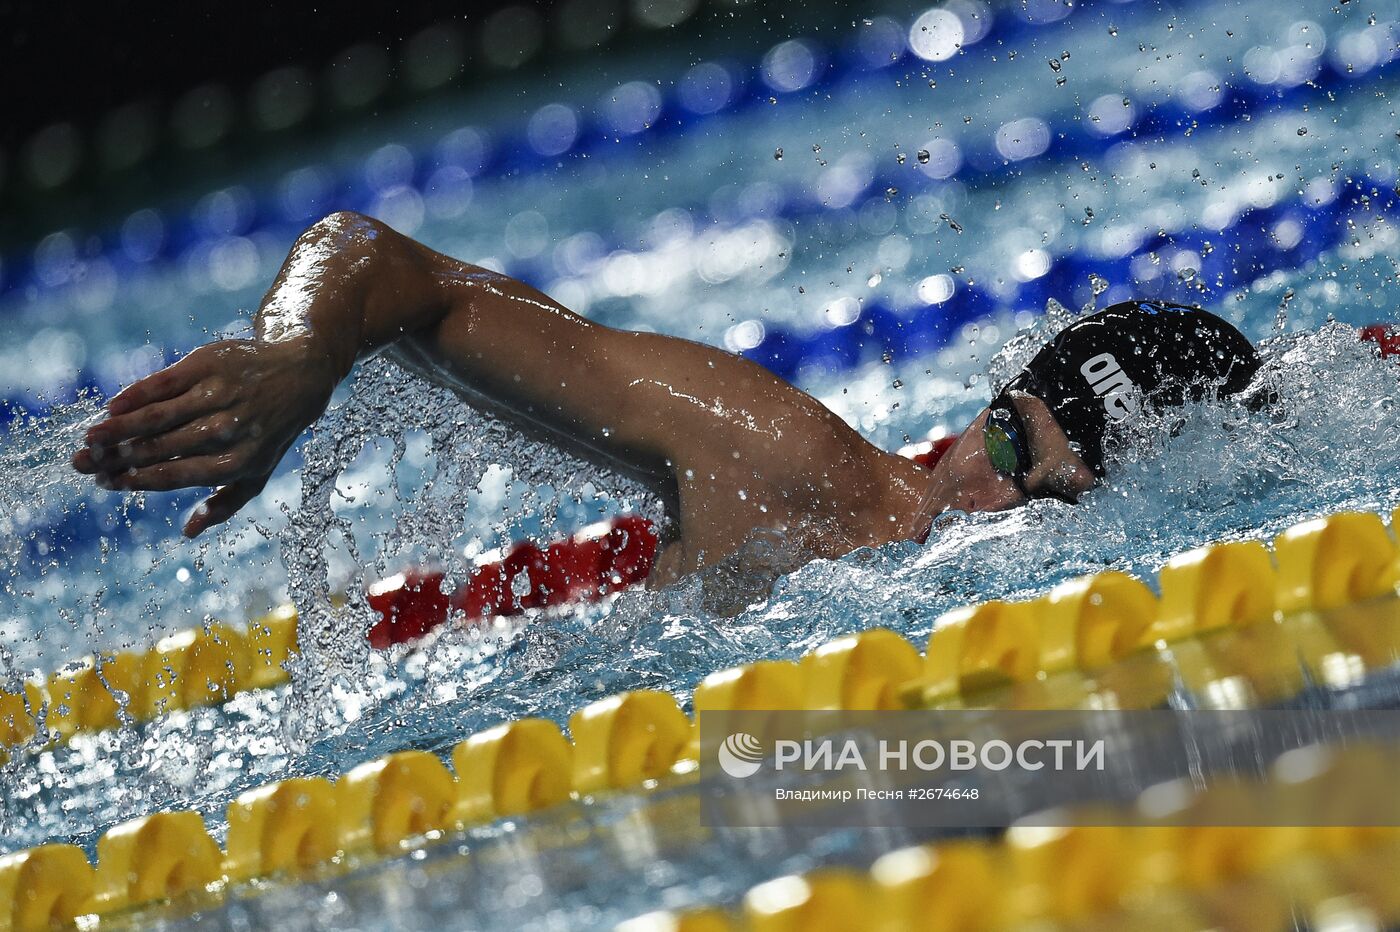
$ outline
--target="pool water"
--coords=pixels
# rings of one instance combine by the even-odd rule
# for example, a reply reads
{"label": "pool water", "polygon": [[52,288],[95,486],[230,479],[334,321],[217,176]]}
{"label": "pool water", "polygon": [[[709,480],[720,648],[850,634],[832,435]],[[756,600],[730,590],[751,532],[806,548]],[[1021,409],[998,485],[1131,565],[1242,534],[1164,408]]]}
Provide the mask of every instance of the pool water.
{"label": "pool water", "polygon": [[[303,652],[291,687],[17,756],[0,770],[0,851],[61,839],[91,845],[106,827],[159,808],[195,808],[217,829],[226,803],[245,788],[299,774],[334,774],[393,749],[439,750],[498,721],[536,714],[562,721],[585,702],[629,688],[667,688],[683,698],[705,673],[759,658],[793,658],[841,634],[881,625],[918,639],[942,612],[978,599],[1028,596],[1068,577],[1112,567],[1147,576],[1171,554],[1215,539],[1266,538],[1303,518],[1344,509],[1388,511],[1399,503],[1398,368],[1355,339],[1353,326],[1394,319],[1400,298],[1395,96],[1399,3],[1348,3],[1334,8],[1275,0],[1230,5],[956,6],[966,45],[947,55],[921,7],[702,61],[629,57],[549,91],[522,82],[523,110],[505,114],[481,95],[435,106],[378,139],[348,138],[216,179],[190,202],[133,207],[110,231],[55,231],[0,280],[0,392],[34,414],[12,416],[0,452],[9,479],[0,489],[0,675],[52,670],[94,649],[148,647],[165,633],[219,618],[239,622],[290,597],[301,611]],[[736,565],[682,585],[470,631],[442,631],[418,647],[377,655],[364,646],[365,611],[334,606],[329,596],[424,560],[461,572],[483,551],[528,534],[547,539],[617,511],[657,511],[642,490],[539,445],[521,441],[383,360],[368,361],[257,503],[216,537],[187,543],[177,531],[194,495],[124,497],[95,490],[65,465],[105,393],[212,336],[239,333],[298,230],[322,211],[362,208],[443,251],[524,277],[594,320],[699,339],[766,359],[886,449],[963,426],[1035,341],[1053,331],[1046,300],[1076,309],[1144,293],[1206,304],[1262,343],[1279,408],[1263,418],[1226,403],[1197,406],[1179,423],[1142,423],[1106,483],[1076,508],[1045,500],[1008,513],[945,516],[926,545],[901,544],[808,565],[769,583],[756,568],[781,559],[781,543],[759,539]],[[304,927],[591,926],[668,902],[694,902],[766,876],[796,850],[811,863],[889,848],[888,837],[712,839],[694,849],[675,813],[631,818],[625,798],[598,810],[592,845],[541,856],[532,838],[549,838],[550,819],[501,845],[469,889],[449,851],[308,891],[287,887],[222,912],[227,927],[293,926],[290,915],[315,896]],[[897,351],[860,329],[878,313],[911,322]],[[761,593],[735,618],[707,610],[715,588]],[[637,881],[637,821],[650,824],[654,869]],[[998,350],[1022,331],[1020,354]]]}

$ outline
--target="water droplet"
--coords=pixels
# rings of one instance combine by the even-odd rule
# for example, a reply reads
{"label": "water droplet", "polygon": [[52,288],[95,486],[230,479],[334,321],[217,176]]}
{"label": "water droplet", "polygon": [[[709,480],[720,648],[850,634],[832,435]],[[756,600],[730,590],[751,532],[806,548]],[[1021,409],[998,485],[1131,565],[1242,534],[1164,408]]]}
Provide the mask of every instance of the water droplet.
{"label": "water droplet", "polygon": [[1286,327],[1288,318],[1288,309],[1289,305],[1295,296],[1295,291],[1289,288],[1281,297],[1274,324],[1274,330],[1275,334],[1281,334]]}
{"label": "water droplet", "polygon": [[1118,28],[1113,24],[1108,25],[1108,34],[1112,37],[1116,37],[1118,34]]}
{"label": "water droplet", "polygon": [[1184,282],[1189,282],[1195,280],[1198,271],[1194,268],[1188,266],[1178,270],[1178,279]]}
{"label": "water droplet", "polygon": [[1303,136],[1307,135],[1308,131],[1306,126],[1300,126],[1296,131],[1298,136]]}
{"label": "water droplet", "polygon": [[881,273],[877,272],[872,274],[867,281],[867,286],[873,288],[879,285],[882,281],[882,277]]}
{"label": "water droplet", "polygon": [[896,159],[897,163],[901,165],[905,164],[906,160],[906,155],[902,152],[896,154]]}
{"label": "water droplet", "polygon": [[1053,72],[1059,73],[1062,67],[1059,59],[1053,58],[1048,60],[1049,66]]}
{"label": "water droplet", "polygon": [[1100,295],[1110,287],[1109,281],[1096,273],[1090,273],[1089,278],[1093,295],[1096,297]]}
{"label": "water droplet", "polygon": [[777,147],[774,152],[774,159],[778,161],[782,160],[784,155],[784,151],[782,147]]}
{"label": "water droplet", "polygon": [[963,232],[963,228],[957,221],[950,217],[950,215],[946,213],[940,213],[940,219],[946,222],[952,230],[960,234]]}
{"label": "water droplet", "polygon": [[921,164],[928,164],[930,160],[930,154],[928,150],[924,149],[920,149],[917,153],[916,157],[918,162]]}
{"label": "water droplet", "polygon": [[886,197],[887,201],[893,198],[899,193],[896,187],[891,186],[887,188],[885,192]]}
{"label": "water droplet", "polygon": [[815,153],[819,153],[821,150],[821,144],[812,144],[812,151]]}

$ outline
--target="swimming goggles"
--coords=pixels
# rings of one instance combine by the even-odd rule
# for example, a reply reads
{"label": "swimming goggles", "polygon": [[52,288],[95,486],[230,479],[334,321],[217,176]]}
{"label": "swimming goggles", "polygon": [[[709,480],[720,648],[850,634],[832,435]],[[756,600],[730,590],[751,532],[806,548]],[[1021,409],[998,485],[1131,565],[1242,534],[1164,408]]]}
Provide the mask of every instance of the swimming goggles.
{"label": "swimming goggles", "polygon": [[983,430],[985,451],[994,470],[1010,479],[1027,499],[1034,497],[1024,487],[1023,480],[1031,465],[1026,429],[1020,416],[1007,393],[1002,391],[991,404]]}
{"label": "swimming goggles", "polygon": [[1025,499],[1051,498],[1073,505],[1077,500],[1050,487],[1032,492],[1025,486],[1024,480],[1031,467],[1031,460],[1027,429],[1008,392],[1004,391],[991,402],[984,428],[984,444],[987,456],[994,470],[1010,479]]}

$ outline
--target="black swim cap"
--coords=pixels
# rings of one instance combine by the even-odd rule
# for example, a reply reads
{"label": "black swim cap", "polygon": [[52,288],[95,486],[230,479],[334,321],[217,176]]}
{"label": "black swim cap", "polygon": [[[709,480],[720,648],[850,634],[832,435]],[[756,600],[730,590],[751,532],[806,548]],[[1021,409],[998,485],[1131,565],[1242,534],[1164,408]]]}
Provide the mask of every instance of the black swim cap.
{"label": "black swim cap", "polygon": [[1248,385],[1261,364],[1258,354],[1248,339],[1227,322],[1198,308],[1153,301],[1136,301],[1117,304],[1073,322],[1037,353],[1025,369],[1006,385],[1004,391],[1025,391],[1045,402],[1085,462],[1101,477],[1105,427],[1136,412],[1144,402],[1158,409],[1200,400],[1211,387],[1223,395],[1237,393]]}

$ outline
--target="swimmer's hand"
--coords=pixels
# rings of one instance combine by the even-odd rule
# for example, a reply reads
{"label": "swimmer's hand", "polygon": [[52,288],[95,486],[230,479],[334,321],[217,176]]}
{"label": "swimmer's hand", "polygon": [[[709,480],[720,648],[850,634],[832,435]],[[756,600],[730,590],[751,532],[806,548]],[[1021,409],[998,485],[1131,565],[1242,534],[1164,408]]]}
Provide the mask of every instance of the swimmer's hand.
{"label": "swimmer's hand", "polygon": [[220,486],[193,513],[182,530],[188,538],[227,520],[261,492],[280,459],[302,431],[322,413],[339,378],[324,350],[306,339],[282,341],[225,340],[200,347],[176,363],[129,386],[109,401],[106,418],[87,431],[87,446],[75,453],[71,464],[80,472],[96,476],[97,485],[107,489],[164,491],[189,487]]}

